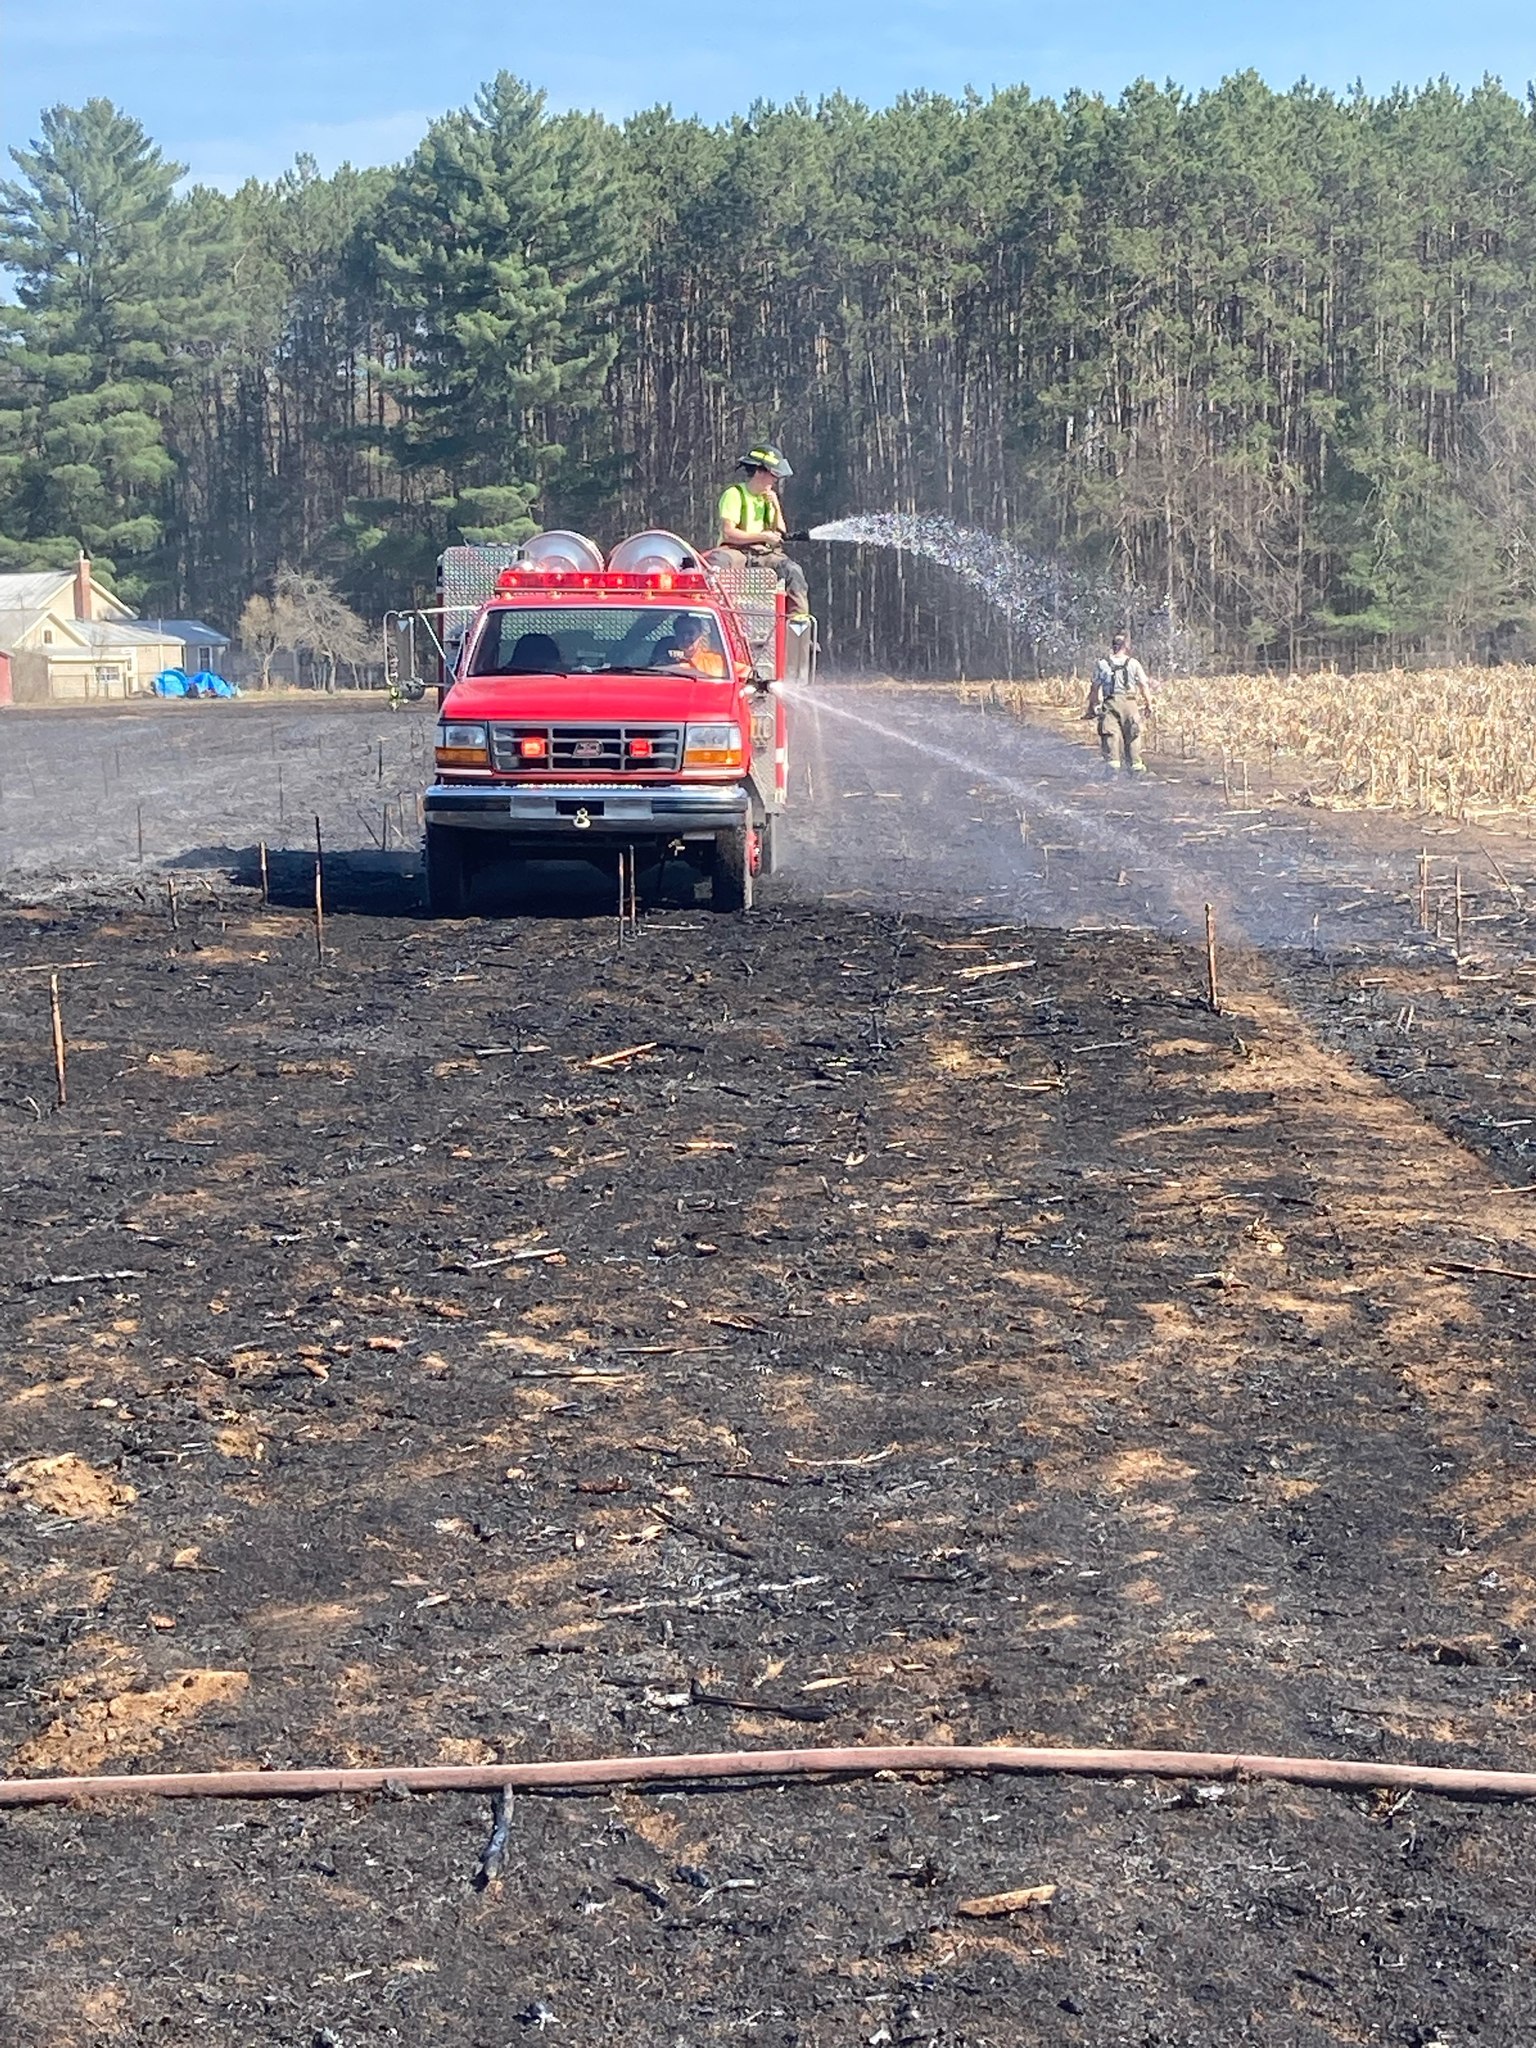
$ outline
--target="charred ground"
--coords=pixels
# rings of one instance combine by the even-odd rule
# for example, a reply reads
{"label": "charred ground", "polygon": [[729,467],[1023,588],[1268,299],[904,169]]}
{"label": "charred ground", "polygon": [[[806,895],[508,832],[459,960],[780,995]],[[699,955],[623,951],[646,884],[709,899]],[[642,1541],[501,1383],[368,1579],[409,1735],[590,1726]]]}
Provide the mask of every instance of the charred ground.
{"label": "charred ground", "polygon": [[[1535,1597],[1531,1243],[1519,1152],[1532,1104],[1519,938],[1474,968],[1428,948],[1234,962],[1227,1015],[1202,1007],[1200,959],[1176,939],[820,900],[791,873],[752,920],[657,909],[627,943],[596,913],[432,927],[376,866],[366,889],[339,880],[323,970],[301,915],[221,879],[184,890],[174,933],[154,891],[112,878],[0,916],[3,1738],[9,1770],[470,1759],[853,1740],[1144,1742],[1530,1766],[1534,1731],[1525,1659]],[[492,2048],[556,2027],[565,2041],[840,2043],[1519,2042],[1527,2031],[1536,1819],[1524,1810],[1233,1788],[984,1781],[517,1801],[503,1877],[473,1890],[489,1805],[455,1798],[13,1814],[0,1829],[4,1968],[18,2042],[417,2043]],[[982,1923],[956,1915],[962,1899],[1044,1882],[1060,1888],[1049,1909]],[[47,968],[62,966],[71,1102],[50,1108]],[[1055,857],[1089,891],[1118,887],[1091,844]]]}

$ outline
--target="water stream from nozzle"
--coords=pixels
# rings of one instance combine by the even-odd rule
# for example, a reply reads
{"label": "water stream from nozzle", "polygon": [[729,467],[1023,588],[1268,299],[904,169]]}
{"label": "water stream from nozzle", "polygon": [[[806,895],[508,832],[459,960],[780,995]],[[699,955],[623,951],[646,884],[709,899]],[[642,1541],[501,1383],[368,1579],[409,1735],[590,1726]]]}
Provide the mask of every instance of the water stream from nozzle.
{"label": "water stream from nozzle", "polygon": [[1091,652],[1101,649],[1116,630],[1129,630],[1154,668],[1168,674],[1192,667],[1194,649],[1166,606],[1138,588],[1091,576],[1069,564],[1036,556],[995,535],[937,515],[885,512],[857,515],[811,528],[809,540],[884,547],[912,553],[946,568],[1010,620],[1030,643],[1038,663],[1075,667]]}

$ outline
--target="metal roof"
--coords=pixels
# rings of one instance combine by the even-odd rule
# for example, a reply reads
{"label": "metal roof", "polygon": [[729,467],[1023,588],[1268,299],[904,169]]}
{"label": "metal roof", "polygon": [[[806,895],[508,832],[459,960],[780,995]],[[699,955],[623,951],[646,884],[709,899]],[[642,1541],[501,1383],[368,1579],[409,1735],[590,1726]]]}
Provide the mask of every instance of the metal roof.
{"label": "metal roof", "polygon": [[195,619],[157,619],[137,620],[140,626],[161,629],[165,636],[189,642],[226,647],[231,644],[229,636],[203,621]]}
{"label": "metal roof", "polygon": [[[54,659],[87,658],[91,655],[134,646],[171,644],[185,646],[181,634],[147,628],[141,624],[116,621],[82,621],[70,618],[61,622],[70,637],[34,651]],[[40,614],[35,610],[25,613],[0,609],[0,650],[12,649],[23,634],[38,622]]]}
{"label": "metal roof", "polygon": [[86,625],[121,624],[134,617],[131,606],[93,582],[94,595],[115,609],[119,617],[113,621],[82,622],[74,618],[74,571],[45,570],[0,574],[0,648],[10,648],[50,612],[57,608],[61,623],[84,632]]}
{"label": "metal roof", "polygon": [[[184,645],[181,634],[166,630],[162,631],[141,622],[95,621],[69,621],[72,631],[80,636],[88,648],[100,650],[135,645],[176,643]],[[68,651],[54,648],[55,653]]]}
{"label": "metal roof", "polygon": [[0,612],[39,612],[47,609],[62,588],[73,586],[74,576],[72,571],[44,570],[40,571],[0,574]]}

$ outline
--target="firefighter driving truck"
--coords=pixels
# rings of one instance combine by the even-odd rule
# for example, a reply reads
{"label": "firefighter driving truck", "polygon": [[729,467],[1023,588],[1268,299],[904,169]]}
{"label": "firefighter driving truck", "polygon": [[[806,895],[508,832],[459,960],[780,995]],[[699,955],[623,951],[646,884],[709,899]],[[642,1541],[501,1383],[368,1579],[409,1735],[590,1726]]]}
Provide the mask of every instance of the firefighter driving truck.
{"label": "firefighter driving truck", "polygon": [[433,915],[466,916],[477,871],[504,859],[588,859],[604,864],[627,846],[644,859],[683,859],[709,878],[712,906],[723,911],[751,908],[756,877],[772,870],[776,824],[786,801],[787,761],[783,680],[809,679],[815,631],[808,617],[790,614],[772,573],[743,560],[708,565],[679,537],[655,530],[629,537],[606,557],[583,535],[548,531],[515,548],[479,545],[449,548],[440,561],[437,607],[386,620],[386,659],[393,686],[419,696],[429,649],[437,670],[436,778],[424,798],[427,893]]}

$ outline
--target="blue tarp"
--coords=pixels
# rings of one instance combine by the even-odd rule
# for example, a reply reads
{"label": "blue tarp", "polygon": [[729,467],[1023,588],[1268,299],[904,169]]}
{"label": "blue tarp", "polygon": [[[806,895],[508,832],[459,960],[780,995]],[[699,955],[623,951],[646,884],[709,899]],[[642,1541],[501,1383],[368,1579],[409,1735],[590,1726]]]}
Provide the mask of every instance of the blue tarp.
{"label": "blue tarp", "polygon": [[169,698],[233,698],[239,694],[236,686],[210,671],[202,670],[190,676],[182,668],[170,668],[160,672],[153,680],[154,694]]}

